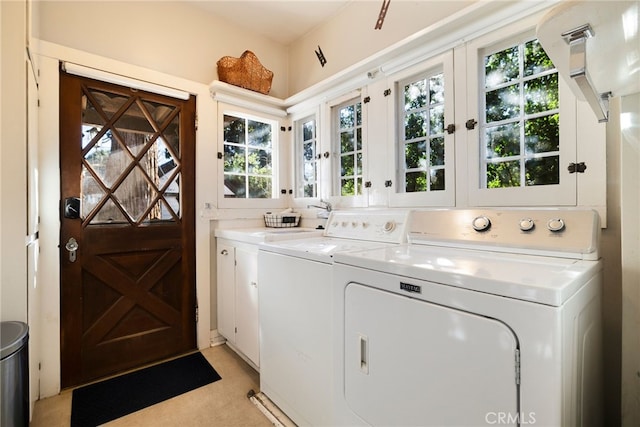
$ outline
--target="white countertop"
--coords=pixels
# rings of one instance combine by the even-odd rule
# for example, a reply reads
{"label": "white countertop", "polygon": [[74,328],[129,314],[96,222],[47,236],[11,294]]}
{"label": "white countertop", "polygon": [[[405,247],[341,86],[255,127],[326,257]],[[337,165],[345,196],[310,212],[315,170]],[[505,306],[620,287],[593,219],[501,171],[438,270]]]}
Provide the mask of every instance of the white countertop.
{"label": "white countertop", "polygon": [[298,227],[280,228],[273,228],[263,227],[259,228],[241,228],[215,229],[215,237],[248,243],[259,244],[265,242],[270,242],[294,239],[315,237],[322,236],[325,230],[319,229]]}

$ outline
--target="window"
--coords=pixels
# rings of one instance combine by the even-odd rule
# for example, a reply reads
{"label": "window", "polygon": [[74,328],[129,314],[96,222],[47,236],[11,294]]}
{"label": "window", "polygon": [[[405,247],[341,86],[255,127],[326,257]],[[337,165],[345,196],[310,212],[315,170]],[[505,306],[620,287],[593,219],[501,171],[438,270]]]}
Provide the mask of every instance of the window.
{"label": "window", "polygon": [[481,187],[488,188],[517,187],[558,184],[560,176],[559,171],[560,140],[559,135],[560,119],[558,81],[558,72],[536,38],[498,51],[485,53],[483,58],[484,70],[483,74],[484,110],[480,133],[482,154],[481,161]]}
{"label": "window", "polygon": [[303,198],[305,197],[312,198],[318,197],[318,162],[320,157],[317,136],[316,116],[310,116],[295,122],[296,171],[295,184],[295,196]]}
{"label": "window", "polygon": [[362,129],[363,125],[362,114],[362,103],[358,97],[332,108],[332,115],[336,131],[334,152],[338,152],[337,170],[336,174],[338,186],[336,190],[336,194],[342,196],[355,196],[362,195],[363,191],[363,148]]}
{"label": "window", "polygon": [[410,192],[443,191],[445,187],[445,172],[444,103],[445,99],[444,82],[444,73],[439,70],[399,82],[397,91],[398,95],[399,115],[398,125],[399,173],[399,192]]}
{"label": "window", "polygon": [[239,114],[224,113],[223,118],[223,127],[224,141],[223,145],[224,157],[224,198],[273,198],[275,185],[274,180],[273,153],[276,124],[268,120],[252,118]]}

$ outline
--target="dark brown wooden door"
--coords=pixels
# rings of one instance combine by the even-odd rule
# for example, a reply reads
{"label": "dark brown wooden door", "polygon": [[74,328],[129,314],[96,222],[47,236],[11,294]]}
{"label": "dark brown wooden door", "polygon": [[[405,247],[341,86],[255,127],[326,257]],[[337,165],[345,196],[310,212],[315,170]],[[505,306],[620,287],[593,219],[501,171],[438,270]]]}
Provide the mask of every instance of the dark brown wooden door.
{"label": "dark brown wooden door", "polygon": [[61,217],[60,245],[61,267],[61,339],[62,387],[69,387],[189,351],[196,348],[195,253],[195,96],[184,101],[67,74],[60,71],[60,127]]}

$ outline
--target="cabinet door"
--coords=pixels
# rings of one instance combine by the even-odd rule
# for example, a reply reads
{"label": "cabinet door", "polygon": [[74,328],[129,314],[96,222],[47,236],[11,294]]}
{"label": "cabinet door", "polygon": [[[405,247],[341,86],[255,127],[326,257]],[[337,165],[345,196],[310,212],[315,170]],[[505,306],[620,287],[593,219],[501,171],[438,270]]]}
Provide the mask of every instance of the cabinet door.
{"label": "cabinet door", "polygon": [[217,306],[218,313],[217,317],[218,321],[218,332],[230,342],[235,343],[235,248],[228,244],[222,243],[218,240],[217,247],[217,295],[218,299]]}
{"label": "cabinet door", "polygon": [[257,251],[241,248],[236,248],[236,332],[235,343],[239,350],[258,366],[259,364],[259,351],[258,300],[257,279],[258,281],[257,268]]}

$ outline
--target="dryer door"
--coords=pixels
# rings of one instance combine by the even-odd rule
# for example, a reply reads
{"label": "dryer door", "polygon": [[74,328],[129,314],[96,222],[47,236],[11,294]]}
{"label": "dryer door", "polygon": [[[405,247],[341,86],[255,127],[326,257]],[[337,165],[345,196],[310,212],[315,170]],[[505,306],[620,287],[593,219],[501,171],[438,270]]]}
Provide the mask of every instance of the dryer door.
{"label": "dryer door", "polygon": [[351,409],[370,425],[482,425],[500,422],[501,425],[517,424],[519,393],[516,370],[517,339],[512,330],[500,321],[447,307],[356,284],[351,282],[347,287],[345,297],[345,398]]}

